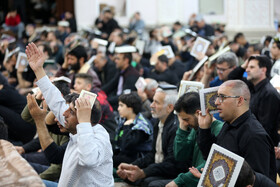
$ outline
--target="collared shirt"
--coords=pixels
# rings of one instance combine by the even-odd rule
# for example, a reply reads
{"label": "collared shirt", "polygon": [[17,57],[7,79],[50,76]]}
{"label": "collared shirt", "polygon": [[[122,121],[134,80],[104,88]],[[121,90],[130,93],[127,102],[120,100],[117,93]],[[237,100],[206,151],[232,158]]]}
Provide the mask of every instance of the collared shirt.
{"label": "collared shirt", "polygon": [[[58,186],[102,186],[114,186],[114,183],[112,173],[113,168],[112,157],[113,154],[112,151],[108,133],[106,131],[102,126],[98,124],[92,127],[90,123],[82,123],[77,125],[77,134],[74,135],[70,134],[70,140],[67,147],[65,152],[62,166],[62,170]],[[45,99],[50,108],[54,113],[58,120],[64,124],[64,117],[63,115],[64,111],[68,109],[68,106],[58,90],[50,81],[46,75],[38,81],[37,84],[42,92]]]}
{"label": "collared shirt", "polygon": [[162,137],[163,127],[164,125],[160,120],[158,126],[159,127],[158,134],[156,142],[156,148],[155,159],[155,163],[161,163],[163,161],[164,157],[162,147]]}

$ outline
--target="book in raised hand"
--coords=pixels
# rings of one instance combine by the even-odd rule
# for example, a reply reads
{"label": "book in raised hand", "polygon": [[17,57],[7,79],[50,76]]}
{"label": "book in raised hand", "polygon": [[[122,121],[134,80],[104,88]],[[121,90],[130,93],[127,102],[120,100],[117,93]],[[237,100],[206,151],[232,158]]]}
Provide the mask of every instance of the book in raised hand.
{"label": "book in raised hand", "polygon": [[86,97],[87,101],[88,99],[91,105],[91,109],[92,108],[95,102],[97,95],[94,93],[84,90],[82,90],[79,97],[80,98],[84,97],[85,99]]}

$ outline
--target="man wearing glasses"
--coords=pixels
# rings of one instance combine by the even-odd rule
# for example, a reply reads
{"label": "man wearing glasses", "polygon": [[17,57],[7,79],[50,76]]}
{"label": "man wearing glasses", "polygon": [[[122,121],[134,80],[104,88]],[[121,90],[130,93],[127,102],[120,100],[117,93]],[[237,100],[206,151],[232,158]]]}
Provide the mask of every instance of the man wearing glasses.
{"label": "man wearing glasses", "polygon": [[276,178],[276,172],[275,157],[273,143],[263,127],[249,109],[250,97],[250,92],[247,86],[243,81],[237,80],[232,80],[224,82],[219,88],[218,96],[215,102],[217,106],[220,116],[225,122],[220,132],[216,138],[212,133],[210,128],[212,120],[212,117],[208,111],[205,117],[200,113],[198,120],[199,125],[198,142],[199,147],[203,155],[204,159],[206,159],[210,151],[211,145],[215,143],[235,153],[244,158],[255,171],[265,175],[275,182]]}
{"label": "man wearing glasses", "polygon": [[235,69],[238,65],[238,60],[236,55],[232,52],[227,52],[218,57],[216,64],[216,71],[218,75],[210,82],[213,73],[215,69],[215,65],[210,68],[209,69],[207,64],[203,67],[205,68],[203,77],[201,81],[205,86],[205,88],[210,87],[220,86],[224,81],[228,80],[228,76],[231,71]]}
{"label": "man wearing glasses", "polygon": [[[280,96],[276,89],[272,86],[269,80],[272,64],[268,57],[262,55],[260,56],[252,56],[243,64],[232,71],[229,75],[229,79],[240,79],[244,81],[248,86],[250,90],[251,95],[250,108],[252,112],[256,117],[257,119],[262,125],[271,138],[275,146],[279,145],[278,144],[278,135],[277,130],[280,117]],[[247,72],[247,79],[242,77],[242,76],[245,71]]]}

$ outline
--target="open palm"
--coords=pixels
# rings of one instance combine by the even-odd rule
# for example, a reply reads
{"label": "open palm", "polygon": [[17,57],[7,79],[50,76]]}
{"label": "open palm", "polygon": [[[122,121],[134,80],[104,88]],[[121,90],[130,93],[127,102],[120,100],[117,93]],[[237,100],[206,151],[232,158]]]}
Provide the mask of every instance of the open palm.
{"label": "open palm", "polygon": [[26,48],[26,52],[28,60],[30,66],[34,72],[43,67],[43,65],[46,59],[46,57],[43,52],[39,50],[37,46],[33,43],[29,43],[27,47]]}

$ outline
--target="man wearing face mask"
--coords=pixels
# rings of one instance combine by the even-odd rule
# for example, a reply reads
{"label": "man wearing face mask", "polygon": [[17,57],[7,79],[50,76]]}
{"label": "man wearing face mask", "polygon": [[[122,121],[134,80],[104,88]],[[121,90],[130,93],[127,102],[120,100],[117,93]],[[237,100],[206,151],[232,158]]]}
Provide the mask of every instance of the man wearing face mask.
{"label": "man wearing face mask", "polygon": [[74,89],[73,88],[74,84],[75,74],[80,73],[85,73],[91,75],[93,78],[93,83],[92,81],[93,88],[100,87],[101,85],[101,83],[96,73],[90,66],[91,65],[86,64],[86,62],[88,58],[86,50],[83,46],[79,45],[70,50],[65,56],[65,59],[63,64],[59,71],[57,72],[56,77],[65,76],[69,77],[71,79],[71,83],[70,88]]}

